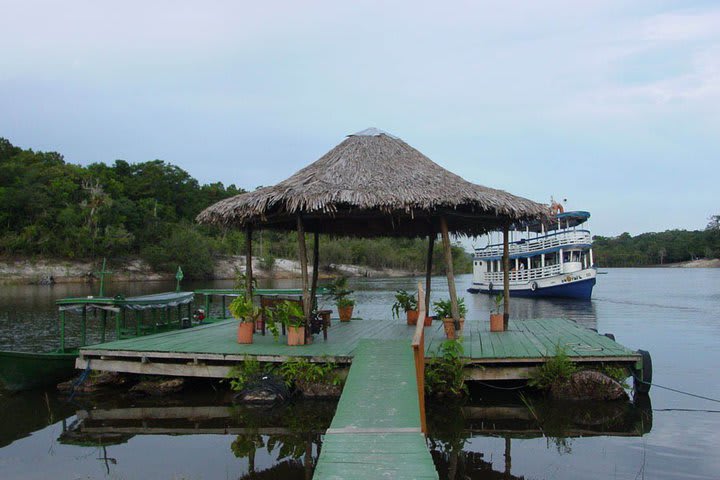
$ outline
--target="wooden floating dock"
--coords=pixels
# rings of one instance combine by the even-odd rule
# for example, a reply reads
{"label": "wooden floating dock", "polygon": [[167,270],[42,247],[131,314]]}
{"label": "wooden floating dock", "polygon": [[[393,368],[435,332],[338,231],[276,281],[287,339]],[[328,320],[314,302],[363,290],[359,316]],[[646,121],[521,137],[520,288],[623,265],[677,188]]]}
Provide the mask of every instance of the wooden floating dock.
{"label": "wooden floating dock", "polygon": [[[345,323],[334,320],[326,341],[316,337],[312,345],[290,347],[286,345],[283,336],[276,342],[271,335],[255,335],[253,344],[241,345],[236,342],[237,320],[226,320],[185,330],[181,330],[116,341],[82,348],[76,363],[76,368],[144,374],[196,377],[224,378],[232,366],[250,356],[260,361],[283,362],[295,357],[303,357],[320,362],[332,361],[344,366],[351,363],[361,340],[411,340],[415,327],[396,320],[355,320]],[[488,322],[469,319],[465,323],[463,344],[468,380],[526,380],[536,367],[555,355],[557,345],[564,348],[568,356],[576,363],[607,363],[641,369],[641,355],[606,337],[566,319],[511,320],[507,332],[489,332]],[[425,357],[431,357],[445,338],[441,322],[434,322],[432,326],[425,328]]]}
{"label": "wooden floating dock", "polygon": [[340,401],[330,427],[326,432],[320,456],[313,476],[314,480],[395,478],[410,479],[437,479],[438,475],[421,429],[421,420],[415,372],[415,361],[409,340],[361,340],[358,345]]}

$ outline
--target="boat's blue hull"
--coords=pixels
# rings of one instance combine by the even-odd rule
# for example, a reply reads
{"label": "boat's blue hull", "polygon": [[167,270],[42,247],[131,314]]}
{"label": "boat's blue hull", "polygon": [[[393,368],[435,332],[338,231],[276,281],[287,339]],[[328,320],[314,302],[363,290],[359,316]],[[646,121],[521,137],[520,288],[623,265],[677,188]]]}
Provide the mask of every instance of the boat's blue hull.
{"label": "boat's blue hull", "polygon": [[[523,297],[549,297],[572,298],[589,300],[592,295],[592,291],[597,279],[593,278],[541,288],[534,289],[510,289],[510,296]],[[472,293],[486,293],[495,294],[502,293],[502,289],[493,289],[492,291],[480,288],[479,284],[475,284],[466,291]]]}

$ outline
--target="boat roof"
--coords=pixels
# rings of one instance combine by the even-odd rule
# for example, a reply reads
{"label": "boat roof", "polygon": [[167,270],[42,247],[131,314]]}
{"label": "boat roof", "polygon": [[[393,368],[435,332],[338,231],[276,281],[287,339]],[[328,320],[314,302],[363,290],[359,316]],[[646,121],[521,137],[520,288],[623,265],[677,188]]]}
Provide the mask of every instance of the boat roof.
{"label": "boat roof", "polygon": [[64,306],[71,305],[109,305],[119,307],[137,308],[142,307],[174,306],[180,304],[188,303],[194,299],[194,292],[163,292],[161,293],[129,297],[124,297],[120,295],[113,297],[96,297],[92,296],[82,297],[72,297],[55,300],[56,305]]}
{"label": "boat roof", "polygon": [[[586,222],[590,217],[590,213],[586,211],[569,211],[567,212],[559,213],[551,217],[550,220],[544,223],[544,231],[551,231],[557,229],[557,221],[562,220],[562,228],[572,228]],[[512,227],[516,230],[524,230],[527,228],[533,232],[542,232],[543,228],[542,224],[536,221],[534,222],[517,224]]]}
{"label": "boat roof", "polygon": [[171,306],[184,303],[188,303],[194,299],[194,292],[184,292],[167,292],[123,298],[118,298],[118,304],[124,306],[142,306],[165,305]]}
{"label": "boat roof", "polygon": [[[255,288],[253,291],[253,295],[269,296],[278,295],[276,296],[289,295],[302,295],[302,289],[259,289]],[[245,294],[245,290],[237,289],[200,289],[195,291],[196,294],[206,295],[229,296],[237,296]],[[318,286],[316,294],[321,295],[329,294],[330,290],[326,287]]]}

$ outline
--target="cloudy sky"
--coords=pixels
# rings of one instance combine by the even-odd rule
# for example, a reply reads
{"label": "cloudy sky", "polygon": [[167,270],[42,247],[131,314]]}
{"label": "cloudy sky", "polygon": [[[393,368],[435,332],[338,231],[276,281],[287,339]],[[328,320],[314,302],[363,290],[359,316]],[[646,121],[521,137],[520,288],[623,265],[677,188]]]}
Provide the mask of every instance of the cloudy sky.
{"label": "cloudy sky", "polygon": [[710,215],[720,213],[720,2],[583,0],[468,2],[213,1],[201,2],[155,1],[133,2],[0,0],[0,136],[23,148],[59,151],[72,163],[163,160],[177,164],[203,182],[223,181],[250,189],[277,182],[323,154],[350,133],[374,126],[399,136],[439,164],[476,183],[499,188],[539,201],[566,197],[568,208],[590,210],[594,234],[609,235],[704,227]]}

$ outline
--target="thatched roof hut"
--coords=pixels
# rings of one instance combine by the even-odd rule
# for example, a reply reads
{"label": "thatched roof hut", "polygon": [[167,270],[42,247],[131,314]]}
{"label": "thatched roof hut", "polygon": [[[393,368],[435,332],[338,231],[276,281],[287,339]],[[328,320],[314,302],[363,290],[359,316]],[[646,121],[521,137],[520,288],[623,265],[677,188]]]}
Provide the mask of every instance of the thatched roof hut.
{"label": "thatched roof hut", "polygon": [[[459,310],[453,271],[449,233],[477,235],[502,227],[505,233],[504,265],[505,319],[509,316],[508,260],[507,231],[512,222],[537,219],[549,215],[548,207],[503,191],[471,183],[441,167],[400,139],[380,130],[370,128],[352,135],[322,157],[277,185],[242,194],[216,203],[199,214],[197,220],[202,223],[246,228],[246,253],[247,295],[252,296],[252,230],[258,228],[297,230],[303,289],[303,299],[307,326],[311,315],[311,299],[315,296],[318,266],[318,237],[320,233],[369,237],[376,236],[428,236],[425,303],[426,312],[429,306],[433,247],[438,232],[442,237],[444,260],[455,328],[459,330]],[[305,232],[314,232],[313,279],[308,281],[308,262],[305,239]]]}
{"label": "thatched roof hut", "polygon": [[426,236],[430,232],[440,232],[438,217],[445,216],[450,231],[460,234],[478,235],[497,228],[507,221],[532,219],[548,214],[547,207],[503,191],[471,183],[443,168],[397,137],[376,129],[368,129],[350,136],[319,159],[278,184],[223,200],[211,206],[198,215],[197,220],[202,223],[241,227],[249,226],[274,229],[295,230],[297,214],[302,215],[306,231],[355,236]]}

